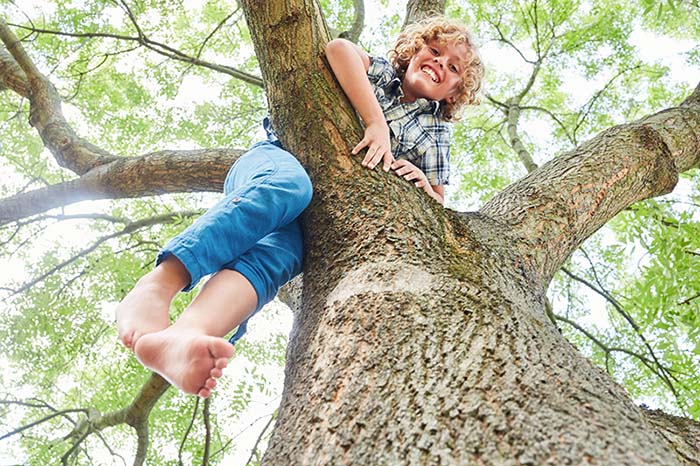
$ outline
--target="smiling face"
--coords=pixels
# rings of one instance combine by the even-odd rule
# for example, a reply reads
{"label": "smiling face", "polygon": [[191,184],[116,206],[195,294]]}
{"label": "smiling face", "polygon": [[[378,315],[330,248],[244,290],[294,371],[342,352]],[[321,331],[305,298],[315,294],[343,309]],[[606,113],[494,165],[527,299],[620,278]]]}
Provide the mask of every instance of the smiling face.
{"label": "smiling face", "polygon": [[403,101],[412,102],[419,98],[448,102],[458,94],[466,64],[465,59],[468,53],[467,46],[462,43],[441,43],[437,40],[430,40],[413,55],[406,70],[402,83],[404,95]]}

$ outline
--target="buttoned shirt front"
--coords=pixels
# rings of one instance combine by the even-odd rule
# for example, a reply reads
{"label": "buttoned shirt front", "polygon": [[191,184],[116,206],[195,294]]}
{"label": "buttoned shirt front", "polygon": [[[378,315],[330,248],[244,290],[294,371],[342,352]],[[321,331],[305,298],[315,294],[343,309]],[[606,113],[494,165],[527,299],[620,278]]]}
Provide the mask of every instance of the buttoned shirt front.
{"label": "buttoned shirt front", "polygon": [[[375,96],[383,112],[391,133],[391,152],[396,159],[406,159],[422,170],[431,185],[446,185],[449,181],[450,126],[441,118],[439,102],[420,98],[413,102],[400,102],[403,95],[400,81],[393,66],[383,57],[370,57],[370,64],[367,74]],[[277,137],[270,123],[269,117],[265,117],[263,124],[269,139],[275,141]]]}

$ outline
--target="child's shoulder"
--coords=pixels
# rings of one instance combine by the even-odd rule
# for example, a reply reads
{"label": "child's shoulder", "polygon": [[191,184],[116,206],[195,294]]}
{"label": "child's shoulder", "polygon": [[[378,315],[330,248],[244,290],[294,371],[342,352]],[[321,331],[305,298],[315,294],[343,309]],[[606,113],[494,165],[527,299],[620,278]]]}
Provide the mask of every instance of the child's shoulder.
{"label": "child's shoulder", "polygon": [[369,55],[370,64],[367,73],[369,77],[374,79],[375,82],[387,84],[398,77],[396,71],[387,58],[380,56],[375,56]]}

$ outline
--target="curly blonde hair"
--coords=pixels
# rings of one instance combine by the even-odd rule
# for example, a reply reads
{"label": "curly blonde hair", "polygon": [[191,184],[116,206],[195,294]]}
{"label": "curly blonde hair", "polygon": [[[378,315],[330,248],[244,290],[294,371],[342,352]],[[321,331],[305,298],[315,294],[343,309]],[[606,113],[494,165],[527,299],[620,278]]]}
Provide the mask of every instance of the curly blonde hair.
{"label": "curly blonde hair", "polygon": [[389,51],[389,59],[396,70],[399,78],[403,80],[407,68],[412,57],[429,41],[436,40],[442,44],[463,44],[467,46],[466,65],[458,92],[453,102],[441,101],[440,106],[442,118],[447,121],[458,120],[457,112],[465,105],[477,105],[481,102],[478,97],[484,74],[484,67],[471,35],[464,25],[453,20],[440,16],[434,16],[410,25],[399,35],[393,50]]}

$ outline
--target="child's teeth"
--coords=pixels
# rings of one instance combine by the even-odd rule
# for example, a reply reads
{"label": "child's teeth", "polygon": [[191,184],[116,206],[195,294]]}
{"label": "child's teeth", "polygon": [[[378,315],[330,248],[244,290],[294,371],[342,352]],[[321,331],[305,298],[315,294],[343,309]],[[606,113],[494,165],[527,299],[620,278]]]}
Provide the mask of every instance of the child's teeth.
{"label": "child's teeth", "polygon": [[433,81],[436,82],[437,82],[437,77],[433,71],[433,70],[427,67],[425,67],[421,70],[425,73],[430,76]]}

